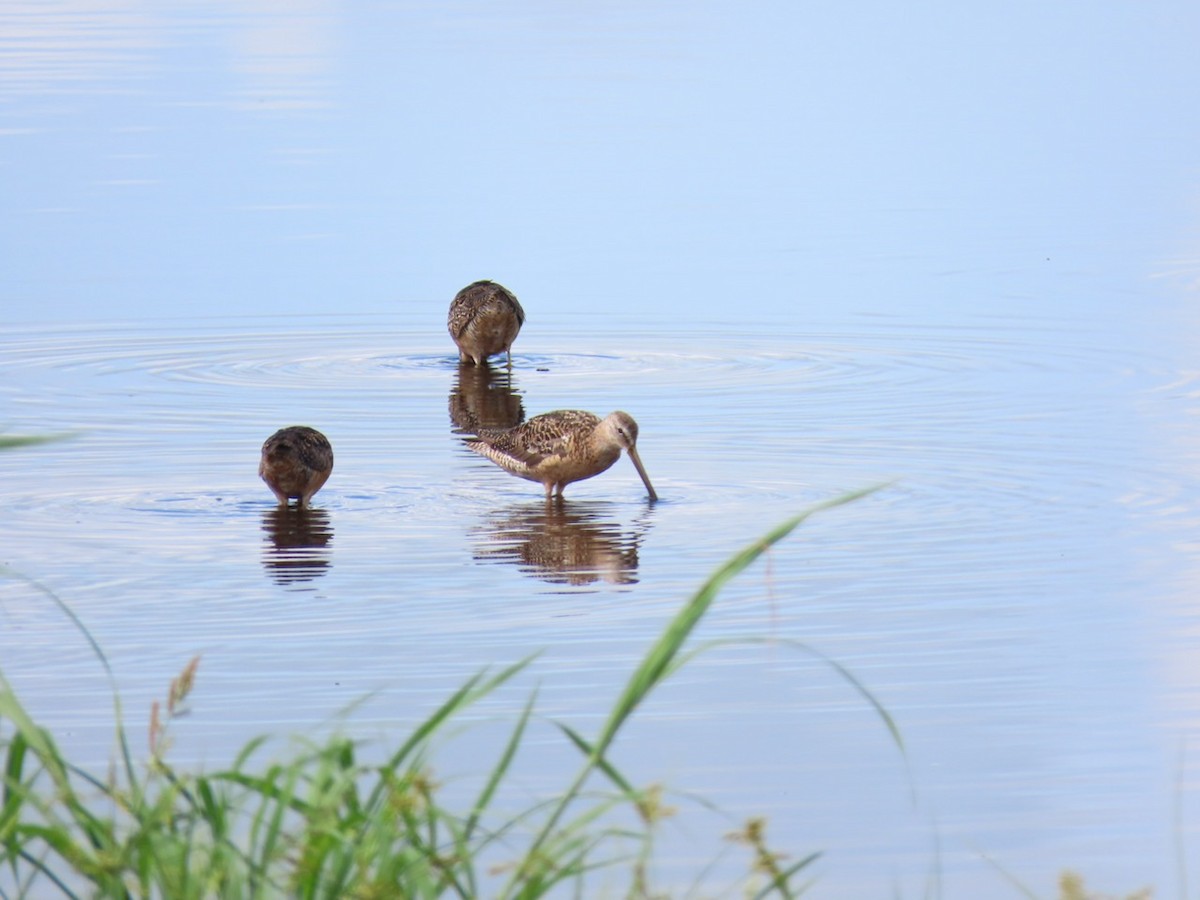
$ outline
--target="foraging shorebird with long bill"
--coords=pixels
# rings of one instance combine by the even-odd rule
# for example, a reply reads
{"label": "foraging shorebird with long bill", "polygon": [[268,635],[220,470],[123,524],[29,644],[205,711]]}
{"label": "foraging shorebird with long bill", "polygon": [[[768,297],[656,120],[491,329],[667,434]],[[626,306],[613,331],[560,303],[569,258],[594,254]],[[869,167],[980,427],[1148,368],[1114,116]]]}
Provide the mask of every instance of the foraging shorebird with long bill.
{"label": "foraging shorebird with long bill", "polygon": [[637,450],[638,425],[628,413],[616,411],[602,419],[588,412],[575,410],[561,410],[539,415],[511,429],[480,431],[477,437],[466,442],[470,449],[488,458],[512,474],[524,479],[542,483],[548,501],[553,496],[561,498],[566,484],[593,477],[609,469],[625,450],[642,480],[652,501],[658,499]]}
{"label": "foraging shorebird with long bill", "polygon": [[450,305],[447,324],[448,330],[459,350],[461,361],[483,366],[489,356],[502,352],[506,353],[508,367],[512,364],[511,347],[525,320],[525,313],[514,294],[502,286],[489,280],[481,280],[473,283],[459,291]]}

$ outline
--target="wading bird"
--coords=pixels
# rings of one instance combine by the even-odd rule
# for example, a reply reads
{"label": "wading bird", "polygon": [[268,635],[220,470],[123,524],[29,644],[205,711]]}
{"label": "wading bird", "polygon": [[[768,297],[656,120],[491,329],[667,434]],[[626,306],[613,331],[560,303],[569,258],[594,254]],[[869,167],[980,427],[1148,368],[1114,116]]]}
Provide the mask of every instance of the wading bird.
{"label": "wading bird", "polygon": [[306,508],[313,495],[328,481],[333,465],[333,452],[329,441],[321,432],[306,426],[291,426],[279,430],[264,442],[258,473],[277,498],[281,506],[287,505],[290,499],[296,499],[298,508]]}
{"label": "wading bird", "polygon": [[470,449],[488,458],[512,474],[544,485],[547,500],[556,495],[561,499],[565,485],[598,475],[611,467],[619,457],[622,449],[627,452],[647,489],[650,500],[655,501],[657,497],[637,452],[638,425],[629,414],[617,410],[602,419],[588,412],[575,410],[560,410],[540,415],[510,429],[480,431],[477,437],[466,442]]}
{"label": "wading bird", "polygon": [[525,320],[525,313],[517,299],[509,290],[491,281],[483,280],[472,283],[459,291],[451,303],[448,315],[448,330],[459,350],[462,362],[470,361],[478,365],[484,364],[489,356],[502,352],[506,353],[508,366],[511,367],[511,347]]}

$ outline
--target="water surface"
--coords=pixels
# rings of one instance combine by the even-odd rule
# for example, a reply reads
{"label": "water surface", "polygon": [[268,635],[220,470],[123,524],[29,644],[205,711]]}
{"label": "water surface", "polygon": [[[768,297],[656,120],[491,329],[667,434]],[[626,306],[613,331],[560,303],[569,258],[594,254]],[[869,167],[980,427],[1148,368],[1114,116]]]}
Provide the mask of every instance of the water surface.
{"label": "water surface", "polygon": [[[1169,2],[1090,19],[1079,9],[871,10],[850,22],[829,11],[723,5],[562,13],[531,4],[351,11],[317,1],[289,11],[219,4],[200,10],[17,4],[0,15],[6,72],[0,116],[0,175],[4,180],[0,419],[10,433],[71,433],[69,440],[0,455],[3,563],[28,578],[0,582],[0,659],[6,676],[72,755],[102,767],[111,752],[111,701],[94,654],[43,593],[66,600],[108,654],[135,735],[170,679],[195,652],[204,656],[190,716],[177,723],[175,757],[216,767],[263,730],[304,733],[342,723],[384,744],[481,668],[541,653],[515,688],[487,701],[437,764],[451,784],[480,771],[479,754],[538,684],[542,714],[593,729],[647,644],[710,570],[783,518],[846,490],[886,484],[873,496],[815,518],[722,594],[699,638],[770,638],[704,654],[635,717],[614,756],[633,777],[715,800],[731,817],[714,817],[676,793],[687,813],[664,834],[663,884],[681,889],[746,815],[767,814],[772,841],[798,856],[823,849],[815,895],[1007,897],[1015,891],[989,860],[1045,896],[1066,866],[1103,891],[1184,891],[1176,845],[1193,864],[1197,699],[1195,368],[1196,10]],[[557,408],[626,409],[641,423],[640,451],[662,502],[651,504],[627,459],[547,510],[538,486],[512,478],[461,446],[463,435]],[[509,371],[461,369],[443,326],[450,297],[479,276],[507,283],[530,313]],[[255,473],[259,445],[278,426],[318,426],[334,442],[336,470],[308,515],[280,512]],[[576,760],[545,724],[519,764],[518,798],[557,786]],[[865,701],[809,648],[846,666],[888,709],[904,738],[902,755]]]}

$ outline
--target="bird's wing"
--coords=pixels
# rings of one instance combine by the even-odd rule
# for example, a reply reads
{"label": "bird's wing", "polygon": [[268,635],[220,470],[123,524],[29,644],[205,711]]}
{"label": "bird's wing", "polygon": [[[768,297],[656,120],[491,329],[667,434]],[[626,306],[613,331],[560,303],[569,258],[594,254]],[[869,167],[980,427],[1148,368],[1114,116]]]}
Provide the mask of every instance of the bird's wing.
{"label": "bird's wing", "polygon": [[467,443],[476,445],[472,448],[481,453],[484,448],[477,445],[483,445],[492,451],[489,456],[501,455],[534,468],[549,457],[568,455],[570,443],[569,435],[536,428],[529,428],[530,422],[510,429],[490,431],[486,430],[480,431],[476,440]]}

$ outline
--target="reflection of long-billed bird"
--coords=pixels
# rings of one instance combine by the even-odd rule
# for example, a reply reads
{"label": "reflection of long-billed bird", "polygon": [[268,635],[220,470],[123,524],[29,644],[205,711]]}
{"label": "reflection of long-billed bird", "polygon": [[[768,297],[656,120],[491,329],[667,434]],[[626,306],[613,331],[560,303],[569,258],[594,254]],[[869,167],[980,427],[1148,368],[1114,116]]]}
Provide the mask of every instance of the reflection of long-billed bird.
{"label": "reflection of long-billed bird", "polygon": [[483,429],[506,429],[518,424],[525,418],[521,396],[513,389],[510,372],[493,370],[488,364],[477,366],[468,362],[460,362],[454,384],[449,397],[449,415],[457,431],[474,434]]}
{"label": "reflection of long-billed bird", "polygon": [[327,438],[317,430],[306,426],[292,426],[281,429],[267,439],[262,448],[259,474],[277,498],[280,505],[287,505],[290,499],[296,499],[300,508],[306,507],[314,494],[324,485],[331,473],[333,464],[333,451]]}
{"label": "reflection of long-billed bird", "polygon": [[492,515],[472,532],[479,542],[473,556],[480,562],[512,563],[522,571],[548,583],[581,587],[602,581],[616,586],[637,583],[638,549],[642,537],[639,531],[627,530],[607,517],[605,504],[583,503],[521,506]]}
{"label": "reflection of long-billed bird", "polygon": [[542,483],[548,500],[554,492],[561,498],[565,485],[592,477],[605,471],[616,462],[622,449],[626,450],[646,487],[651,501],[657,497],[636,449],[638,425],[626,412],[616,411],[601,419],[587,411],[561,410],[537,416],[516,427],[500,431],[482,430],[476,438],[466,442],[469,448],[485,456],[512,474],[525,479]]}
{"label": "reflection of long-billed bird", "polygon": [[448,329],[459,350],[461,361],[483,364],[489,356],[502,352],[507,353],[507,364],[511,367],[511,346],[525,321],[525,312],[515,296],[503,286],[487,280],[474,282],[457,293],[449,308]]}

